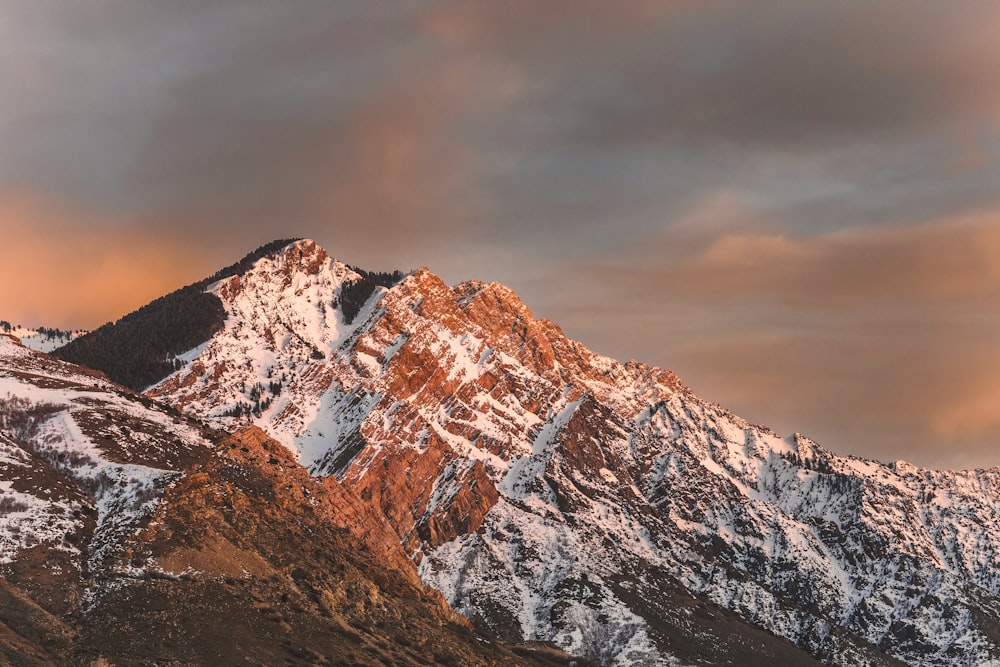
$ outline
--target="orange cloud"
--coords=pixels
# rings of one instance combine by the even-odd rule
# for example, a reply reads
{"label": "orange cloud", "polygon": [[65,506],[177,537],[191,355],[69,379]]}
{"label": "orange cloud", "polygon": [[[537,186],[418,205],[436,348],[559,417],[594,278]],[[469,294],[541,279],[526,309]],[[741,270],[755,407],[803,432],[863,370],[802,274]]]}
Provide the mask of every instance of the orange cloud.
{"label": "orange cloud", "polygon": [[[341,127],[334,128],[334,145],[340,136],[339,150],[344,154],[343,167],[328,172],[329,185],[317,193],[318,207],[329,220],[342,224],[339,235],[352,244],[360,246],[374,238],[384,241],[383,253],[394,246],[420,246],[426,238],[437,238],[446,233],[454,233],[461,228],[469,198],[462,198],[464,180],[468,174],[465,157],[449,140],[462,100],[453,85],[454,72],[438,71],[433,82],[425,81],[373,100],[350,114]],[[413,234],[402,233],[408,227]]]}
{"label": "orange cloud", "polygon": [[200,278],[205,266],[203,259],[192,254],[190,244],[145,231],[134,230],[114,220],[96,220],[29,197],[0,197],[0,318],[27,326],[78,327],[91,328],[118,317],[159,296]]}

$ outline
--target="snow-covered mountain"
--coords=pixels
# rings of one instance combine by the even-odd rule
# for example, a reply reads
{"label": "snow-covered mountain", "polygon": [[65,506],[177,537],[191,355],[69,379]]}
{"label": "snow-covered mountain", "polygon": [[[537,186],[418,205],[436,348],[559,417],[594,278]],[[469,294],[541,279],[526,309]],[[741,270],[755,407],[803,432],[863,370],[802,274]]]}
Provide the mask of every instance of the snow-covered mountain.
{"label": "snow-covered mountain", "polygon": [[534,317],[512,291],[499,284],[469,282],[451,287],[424,268],[389,286],[369,285],[358,311],[345,318],[346,296],[355,301],[366,276],[331,258],[317,244],[303,239],[258,259],[246,270],[205,286],[226,310],[224,324],[199,346],[177,356],[176,372],[148,389],[146,394],[229,429],[249,421],[286,444],[315,476],[333,476],[386,517],[427,583],[439,589],[456,609],[500,638],[545,640],[608,665],[808,663],[814,658],[833,664],[1000,665],[1000,521],[1000,471],[940,472],[835,455],[800,435],[783,438],[698,398],[670,371],[601,357],[566,337],[555,323]]}
{"label": "snow-covered mountain", "polygon": [[567,665],[569,656],[548,652],[542,661],[526,648],[511,649],[474,635],[438,594],[422,586],[416,568],[381,515],[333,478],[317,479],[298,465],[287,449],[253,426],[222,434],[90,371],[29,350],[10,336],[0,335],[0,665],[300,664],[425,665],[442,655],[462,665]]}

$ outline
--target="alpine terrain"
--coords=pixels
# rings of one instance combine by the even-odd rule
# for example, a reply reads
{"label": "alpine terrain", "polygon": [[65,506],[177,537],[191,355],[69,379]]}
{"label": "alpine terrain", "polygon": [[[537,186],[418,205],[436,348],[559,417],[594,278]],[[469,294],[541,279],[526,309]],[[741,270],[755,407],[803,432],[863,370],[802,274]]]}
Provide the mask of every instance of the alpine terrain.
{"label": "alpine terrain", "polygon": [[[3,502],[34,518],[4,524],[4,558],[13,572],[52,572],[47,559],[60,563],[49,590],[11,590],[44,623],[67,623],[64,610],[73,609],[79,651],[92,651],[93,618],[112,615],[138,595],[149,619],[170,619],[162,599],[255,611],[272,634],[247,638],[247,646],[285,646],[277,637],[311,637],[322,655],[331,642],[356,642],[358,656],[373,646],[411,660],[431,642],[450,642],[441,654],[502,660],[503,647],[478,640],[412,573],[490,637],[507,642],[543,641],[605,665],[761,664],[920,665],[1000,665],[1000,470],[942,472],[836,455],[799,434],[783,437],[696,397],[671,371],[602,357],[566,337],[555,323],[535,317],[508,287],[472,281],[450,287],[426,268],[405,275],[371,273],[337,262],[312,240],[273,243],[203,282],[175,292],[54,352],[63,359],[91,366],[146,395],[141,398],[92,375],[6,343],[0,390],[29,401],[28,435],[3,440],[22,477],[5,470]],[[420,629],[388,637],[387,618]],[[165,646],[179,634],[164,620],[157,639]]]}
{"label": "alpine terrain", "polygon": [[30,350],[8,336],[0,335],[0,600],[0,665],[400,664],[567,665],[566,655],[524,647],[512,650],[475,635],[466,620],[455,615],[438,593],[421,585],[415,567],[383,520],[334,478],[314,478],[298,465],[288,450],[252,425],[224,434],[113,383],[100,374]]}

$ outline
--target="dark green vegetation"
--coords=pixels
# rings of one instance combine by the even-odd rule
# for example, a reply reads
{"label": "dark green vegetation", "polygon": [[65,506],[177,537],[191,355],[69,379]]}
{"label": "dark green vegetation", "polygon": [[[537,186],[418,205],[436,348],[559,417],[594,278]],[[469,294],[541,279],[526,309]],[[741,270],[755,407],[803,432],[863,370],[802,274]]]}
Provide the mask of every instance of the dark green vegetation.
{"label": "dark green vegetation", "polygon": [[189,285],[154,301],[112,323],[108,323],[87,335],[73,341],[53,353],[59,358],[102,371],[111,379],[135,390],[140,390],[163,379],[179,367],[179,362],[173,357],[207,341],[224,326],[225,311],[219,297],[203,292],[208,285],[224,278],[244,274],[261,258],[273,255],[298,239],[281,239],[261,246],[237,262],[196,283]]}
{"label": "dark green vegetation", "polygon": [[[67,339],[71,337],[73,332],[69,331],[65,331],[57,328],[40,327],[34,330],[49,340],[60,339]],[[0,320],[0,332],[9,334],[13,330],[20,328],[20,325],[15,325],[8,321],[4,320]]]}
{"label": "dark green vegetation", "polygon": [[349,324],[353,322],[360,310],[371,296],[375,289],[380,286],[389,288],[401,281],[405,275],[399,270],[391,272],[371,272],[352,266],[351,269],[358,273],[361,278],[352,282],[346,283],[341,287],[339,298],[339,306],[345,323]]}

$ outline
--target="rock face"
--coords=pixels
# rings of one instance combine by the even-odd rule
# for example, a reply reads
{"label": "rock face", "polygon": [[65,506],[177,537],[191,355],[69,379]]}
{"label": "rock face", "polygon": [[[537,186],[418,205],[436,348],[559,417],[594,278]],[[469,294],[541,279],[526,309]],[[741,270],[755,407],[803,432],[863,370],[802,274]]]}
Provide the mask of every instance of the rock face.
{"label": "rock face", "polygon": [[608,665],[797,663],[955,665],[1000,664],[1000,521],[1000,471],[938,472],[835,455],[799,435],[783,438],[694,396],[670,371],[604,358],[567,339],[556,324],[536,317],[503,285],[470,282],[451,287],[423,268],[390,288],[378,288],[348,325],[337,308],[339,294],[358,275],[310,241],[299,241],[238,275],[206,287],[221,299],[227,312],[225,327],[206,344],[182,356],[186,366],[146,393],[231,429],[250,422],[290,447],[313,475],[337,480],[386,518],[424,578],[461,612],[498,637],[548,640]]}
{"label": "rock face", "polygon": [[568,664],[567,656],[551,652],[541,659],[517,653],[473,634],[468,622],[454,613],[439,593],[422,586],[416,570],[389,524],[336,479],[312,477],[285,448],[252,425],[227,435],[207,428],[158,403],[117,386],[98,374],[31,351],[0,335],[0,599],[0,663],[16,665],[89,665],[101,659],[112,665],[297,664],[414,665],[439,664],[487,665]]}

